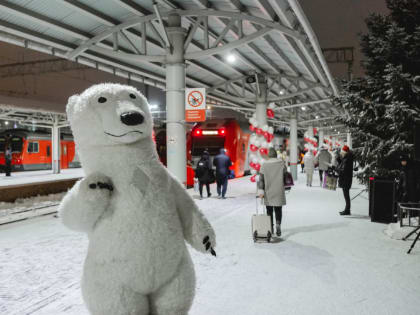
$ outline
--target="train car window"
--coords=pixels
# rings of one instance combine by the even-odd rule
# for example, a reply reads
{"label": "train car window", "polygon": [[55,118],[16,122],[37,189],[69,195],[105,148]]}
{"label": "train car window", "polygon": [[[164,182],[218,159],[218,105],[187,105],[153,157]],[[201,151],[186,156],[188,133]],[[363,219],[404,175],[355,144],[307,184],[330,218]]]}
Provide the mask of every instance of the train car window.
{"label": "train car window", "polygon": [[245,153],[246,152],[246,148],[244,143],[242,143],[242,153]]}
{"label": "train car window", "polygon": [[51,150],[50,146],[47,146],[46,150],[47,152],[47,156],[50,157],[51,155]]}
{"label": "train car window", "polygon": [[0,152],[4,153],[5,149],[5,140],[4,138],[0,138]]}
{"label": "train car window", "polygon": [[18,137],[13,137],[11,140],[11,148],[13,153],[18,153],[22,152],[23,142],[22,138]]}
{"label": "train car window", "polygon": [[28,142],[28,153],[39,153],[39,143],[37,142]]}

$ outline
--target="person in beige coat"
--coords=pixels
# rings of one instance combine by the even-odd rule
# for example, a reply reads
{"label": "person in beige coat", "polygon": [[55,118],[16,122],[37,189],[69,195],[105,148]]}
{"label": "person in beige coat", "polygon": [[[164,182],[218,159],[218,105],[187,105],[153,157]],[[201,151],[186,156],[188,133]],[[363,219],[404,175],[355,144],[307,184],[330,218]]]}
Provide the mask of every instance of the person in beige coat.
{"label": "person in beige coat", "polygon": [[276,222],[276,232],[277,236],[281,235],[282,206],[286,205],[286,200],[284,184],[284,177],[287,171],[285,163],[282,159],[277,159],[277,155],[275,150],[271,148],[268,155],[269,159],[261,166],[258,185],[260,198],[264,198],[264,203],[267,209],[267,214],[271,217],[272,231],[273,229],[273,211],[275,212]]}
{"label": "person in beige coat", "polygon": [[307,183],[306,185],[310,187],[312,186],[312,182],[314,170],[315,166],[314,157],[311,151],[312,150],[308,150],[305,155],[303,160],[305,165],[307,179]]}

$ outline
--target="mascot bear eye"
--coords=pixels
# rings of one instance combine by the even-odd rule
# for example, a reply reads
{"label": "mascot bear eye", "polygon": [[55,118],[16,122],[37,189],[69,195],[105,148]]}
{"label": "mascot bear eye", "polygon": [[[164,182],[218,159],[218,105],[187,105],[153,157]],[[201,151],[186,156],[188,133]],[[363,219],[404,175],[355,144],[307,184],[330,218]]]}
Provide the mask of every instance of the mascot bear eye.
{"label": "mascot bear eye", "polygon": [[129,93],[130,98],[135,99],[136,99],[136,95],[131,93],[130,95]]}
{"label": "mascot bear eye", "polygon": [[108,100],[104,97],[99,97],[98,100],[99,103],[104,103]]}

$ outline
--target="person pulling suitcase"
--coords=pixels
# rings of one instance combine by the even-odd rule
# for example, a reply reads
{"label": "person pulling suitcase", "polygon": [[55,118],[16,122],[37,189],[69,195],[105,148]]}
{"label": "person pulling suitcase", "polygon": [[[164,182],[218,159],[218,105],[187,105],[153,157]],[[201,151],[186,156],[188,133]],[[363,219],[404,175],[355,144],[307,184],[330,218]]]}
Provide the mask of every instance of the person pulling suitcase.
{"label": "person pulling suitcase", "polygon": [[271,229],[274,230],[273,211],[276,218],[276,235],[281,237],[282,208],[286,203],[284,180],[287,170],[285,163],[282,159],[277,159],[277,152],[271,147],[268,155],[269,159],[261,166],[259,177],[258,187],[259,189],[258,193],[261,198],[264,198],[264,202],[267,212],[271,219]]}

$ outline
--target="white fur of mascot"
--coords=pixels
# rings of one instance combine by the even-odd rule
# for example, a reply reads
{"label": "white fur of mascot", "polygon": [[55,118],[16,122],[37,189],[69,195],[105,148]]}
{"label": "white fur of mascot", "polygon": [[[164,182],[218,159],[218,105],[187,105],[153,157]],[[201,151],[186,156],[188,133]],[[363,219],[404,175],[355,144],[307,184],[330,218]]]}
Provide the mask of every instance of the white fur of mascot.
{"label": "white fur of mascot", "polygon": [[141,315],[155,314],[176,315],[187,314],[191,306],[195,291],[195,277],[193,265],[184,240],[199,252],[215,254],[215,234],[211,226],[184,188],[166,169],[159,161],[152,138],[152,119],[146,98],[133,87],[116,84],[100,84],[91,87],[81,94],[70,97],[67,107],[67,112],[86,177],[75,184],[62,201],[59,211],[64,225],[71,229],[87,233],[89,240],[88,254],[85,261],[82,282],[83,297],[91,314],[106,315],[132,314]]}

